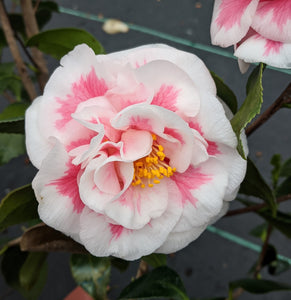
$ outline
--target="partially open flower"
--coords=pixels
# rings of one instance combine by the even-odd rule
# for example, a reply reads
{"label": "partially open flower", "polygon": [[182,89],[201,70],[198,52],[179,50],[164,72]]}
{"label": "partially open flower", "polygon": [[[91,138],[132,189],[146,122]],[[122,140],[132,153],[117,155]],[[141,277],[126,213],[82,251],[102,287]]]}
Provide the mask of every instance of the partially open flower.
{"label": "partially open flower", "polygon": [[27,150],[31,161],[39,170],[32,184],[39,204],[39,215],[44,222],[81,243],[95,256],[111,255],[130,260],[155,252],[168,253],[181,249],[199,236],[206,227],[225,212],[228,202],[234,198],[245,173],[246,163],[236,151],[237,141],[222,104],[216,97],[216,87],[203,62],[194,55],[163,45],[149,45],[106,55],[95,55],[87,45],[79,45],[61,60],[61,66],[55,70],[46,86],[43,96],[36,99],[26,113]]}
{"label": "partially open flower", "polygon": [[247,69],[244,63],[261,62],[280,68],[291,68],[291,0],[215,0],[211,28],[211,33],[212,43],[224,47],[235,45],[235,56],[242,60],[240,65],[243,72]]}

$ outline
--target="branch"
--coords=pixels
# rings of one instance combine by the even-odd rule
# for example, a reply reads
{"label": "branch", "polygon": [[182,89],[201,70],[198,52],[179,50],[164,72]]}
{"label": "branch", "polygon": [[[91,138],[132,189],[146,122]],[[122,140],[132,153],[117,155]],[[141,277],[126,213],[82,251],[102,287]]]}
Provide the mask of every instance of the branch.
{"label": "branch", "polygon": [[35,88],[30,78],[25,65],[21,57],[16,41],[14,37],[14,33],[8,18],[5,8],[3,0],[0,0],[0,19],[2,27],[4,33],[9,47],[12,55],[16,64],[17,69],[22,81],[25,88],[29,96],[31,101],[36,98],[36,93]]}
{"label": "branch", "polygon": [[146,262],[142,259],[141,259],[138,270],[137,271],[136,277],[135,278],[137,279],[144,275],[144,274],[148,273],[149,269],[149,267],[147,263],[148,262]]}
{"label": "branch", "polygon": [[[260,204],[259,204],[251,206],[246,207],[239,209],[232,210],[225,214],[224,217],[228,217],[242,214],[250,212],[254,212],[260,210],[260,209],[268,207],[268,204],[264,203]],[[279,203],[286,201],[291,199],[291,194],[287,194],[287,195],[282,196],[278,198],[276,202]]]}
{"label": "branch", "polygon": [[254,277],[257,278],[263,266],[262,266],[267,250],[270,237],[272,230],[272,226],[270,223],[268,226],[266,237],[264,241],[264,242],[259,258],[254,274]]}
{"label": "branch", "polygon": [[[38,25],[36,20],[34,7],[33,9],[31,0],[21,0],[20,2],[23,15],[24,22],[27,36],[29,38],[39,33]],[[45,85],[48,79],[48,71],[45,60],[41,51],[40,52],[37,48],[33,47],[31,50],[33,60],[37,66],[39,72],[37,75],[38,80],[41,90],[43,91]]]}
{"label": "branch", "polygon": [[249,136],[257,129],[262,125],[278,111],[285,104],[291,104],[291,82],[282,93],[272,105],[263,113],[250,125],[247,127],[246,132],[245,130],[247,136]]}

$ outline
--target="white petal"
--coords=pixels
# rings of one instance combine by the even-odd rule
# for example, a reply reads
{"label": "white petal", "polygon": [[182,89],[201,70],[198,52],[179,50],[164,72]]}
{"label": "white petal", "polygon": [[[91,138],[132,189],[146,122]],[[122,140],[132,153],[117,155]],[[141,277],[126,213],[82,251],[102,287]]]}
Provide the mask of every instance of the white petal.
{"label": "white petal", "polygon": [[258,7],[259,0],[215,0],[213,13],[211,25],[211,39],[213,44],[222,46],[223,47],[227,47],[235,44],[241,40],[245,36],[249,29],[256,11],[257,5]]}
{"label": "white petal", "polygon": [[258,62],[262,62],[275,67],[282,68],[291,68],[291,43],[287,44],[282,43],[268,40],[257,34],[244,41],[239,47],[238,47],[234,54],[234,55],[248,63]]}

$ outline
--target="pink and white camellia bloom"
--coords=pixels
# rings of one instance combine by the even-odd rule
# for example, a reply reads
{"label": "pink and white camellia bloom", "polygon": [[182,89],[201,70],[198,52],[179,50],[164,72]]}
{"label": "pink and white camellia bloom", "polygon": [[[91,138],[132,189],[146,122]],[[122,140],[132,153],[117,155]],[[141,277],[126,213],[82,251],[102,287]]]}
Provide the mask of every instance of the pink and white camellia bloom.
{"label": "pink and white camellia bloom", "polygon": [[26,112],[26,143],[29,156],[32,162],[39,170],[32,184],[39,204],[38,209],[40,217],[46,224],[64,233],[85,246],[88,251],[96,256],[114,256],[129,260],[133,260],[152,253],[171,253],[184,247],[199,236],[209,224],[225,213],[229,201],[235,198],[238,188],[245,175],[246,163],[236,151],[237,140],[223,106],[216,96],[216,88],[209,72],[201,60],[196,56],[165,45],[148,45],[129,50],[98,56],[85,44],[78,46],[60,60],[61,66],[56,69],[49,80],[42,95],[35,100]]}
{"label": "pink and white camellia bloom", "polygon": [[234,55],[241,59],[240,64],[242,72],[247,71],[247,65],[244,63],[262,62],[275,67],[282,68],[291,68],[291,0],[215,0],[211,28],[211,35],[212,43],[224,47],[235,45],[235,51]]}

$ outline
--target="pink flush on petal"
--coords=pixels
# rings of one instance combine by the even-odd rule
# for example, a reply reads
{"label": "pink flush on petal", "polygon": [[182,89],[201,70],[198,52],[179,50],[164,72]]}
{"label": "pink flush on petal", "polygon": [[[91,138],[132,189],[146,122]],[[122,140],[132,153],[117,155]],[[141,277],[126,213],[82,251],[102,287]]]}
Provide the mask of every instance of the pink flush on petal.
{"label": "pink flush on petal", "polygon": [[174,180],[182,196],[182,202],[184,206],[187,202],[190,202],[194,207],[198,200],[192,195],[191,190],[195,190],[200,188],[203,185],[211,181],[212,177],[208,175],[201,173],[199,168],[195,168],[191,166],[183,173],[175,173],[173,177],[170,179]]}
{"label": "pink flush on petal", "polygon": [[174,88],[174,86],[168,85],[163,84],[158,91],[154,96],[152,101],[151,104],[163,107],[167,109],[172,111],[176,111],[176,104],[179,91]]}
{"label": "pink flush on petal", "polygon": [[99,79],[94,71],[93,67],[89,74],[85,75],[85,79],[82,75],[79,81],[72,84],[72,93],[68,95],[63,99],[58,98],[57,101],[61,106],[55,112],[61,115],[60,119],[56,121],[56,128],[61,129],[72,119],[71,114],[75,112],[78,105],[82,102],[95,97],[102,96],[107,92],[108,88],[104,80],[105,79]]}
{"label": "pink flush on petal", "polygon": [[125,228],[123,226],[119,225],[117,225],[109,223],[110,231],[112,235],[111,241],[113,239],[118,240],[116,239],[120,239],[119,238],[123,232],[123,231]]}
{"label": "pink flush on petal", "polygon": [[[218,149],[218,147],[216,143],[212,141],[205,139],[208,145],[207,150],[208,155],[212,155],[213,156],[221,153]],[[190,128],[194,129],[195,130],[203,137],[203,132],[201,126],[196,122],[190,122],[189,124]]]}
{"label": "pink flush on petal", "polygon": [[275,54],[279,53],[282,47],[283,47],[283,43],[267,39],[266,38],[266,43],[264,47],[265,49],[263,56],[267,56],[271,54]]}
{"label": "pink flush on petal", "polygon": [[172,128],[166,127],[164,129],[164,133],[169,135],[178,140],[181,144],[185,144],[184,140],[181,134],[176,130]]}
{"label": "pink flush on petal", "polygon": [[70,198],[72,202],[74,207],[74,211],[78,212],[76,213],[81,213],[84,207],[84,204],[80,198],[78,184],[77,180],[79,172],[80,172],[80,166],[76,166],[72,164],[71,165],[71,162],[67,163],[68,168],[64,176],[51,182],[49,185],[56,186],[57,191],[63,196],[66,196]]}
{"label": "pink flush on petal", "polygon": [[232,27],[237,24],[241,25],[240,24],[241,19],[245,11],[248,6],[253,0],[222,0],[219,8],[219,12],[218,16],[215,21],[220,28],[223,27],[228,30],[232,28]]}
{"label": "pink flush on petal", "polygon": [[278,27],[278,28],[282,30],[284,25],[290,20],[291,20],[291,1],[289,0],[261,0],[258,8],[256,13],[259,15],[263,17],[267,15],[271,10],[272,14],[272,22],[276,23]]}
{"label": "pink flush on petal", "polygon": [[149,119],[143,118],[139,116],[132,116],[130,119],[130,128],[135,129],[140,129],[150,131],[152,131],[152,127]]}

